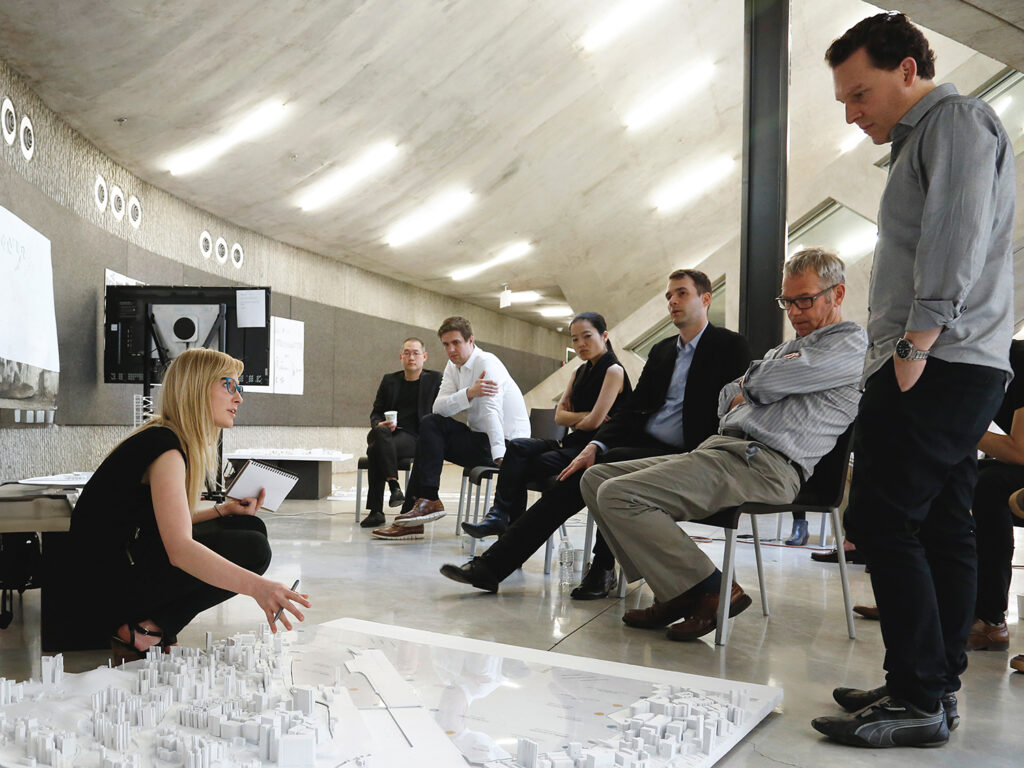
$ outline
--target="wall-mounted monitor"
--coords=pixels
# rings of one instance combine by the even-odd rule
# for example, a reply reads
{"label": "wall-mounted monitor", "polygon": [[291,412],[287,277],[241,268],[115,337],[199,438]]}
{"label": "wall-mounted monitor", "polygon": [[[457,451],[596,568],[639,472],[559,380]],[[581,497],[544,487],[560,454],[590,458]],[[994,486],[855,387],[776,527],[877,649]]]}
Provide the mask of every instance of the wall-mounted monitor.
{"label": "wall-mounted monitor", "polygon": [[192,287],[176,286],[125,285],[106,287],[104,321],[104,382],[144,384],[147,364],[149,369],[149,383],[158,384],[171,360],[186,349],[201,346],[221,350],[243,361],[244,369],[241,385],[269,385],[270,337],[270,288]]}

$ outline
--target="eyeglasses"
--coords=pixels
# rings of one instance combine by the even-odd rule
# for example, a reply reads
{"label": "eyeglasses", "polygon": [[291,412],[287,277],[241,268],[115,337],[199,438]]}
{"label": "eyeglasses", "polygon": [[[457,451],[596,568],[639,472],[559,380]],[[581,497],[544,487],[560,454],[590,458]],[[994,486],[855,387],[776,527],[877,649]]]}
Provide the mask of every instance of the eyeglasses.
{"label": "eyeglasses", "polygon": [[420,356],[424,354],[421,350],[404,350],[401,352],[401,356],[406,357],[415,357]]}
{"label": "eyeglasses", "polygon": [[798,309],[803,310],[811,309],[816,299],[820,297],[837,286],[839,284],[834,284],[824,289],[818,293],[812,296],[806,297],[788,298],[780,296],[775,299],[780,308],[786,310],[795,305]]}
{"label": "eyeglasses", "polygon": [[233,377],[222,377],[222,382],[227,392],[232,395],[237,394],[241,395],[243,392],[243,387]]}

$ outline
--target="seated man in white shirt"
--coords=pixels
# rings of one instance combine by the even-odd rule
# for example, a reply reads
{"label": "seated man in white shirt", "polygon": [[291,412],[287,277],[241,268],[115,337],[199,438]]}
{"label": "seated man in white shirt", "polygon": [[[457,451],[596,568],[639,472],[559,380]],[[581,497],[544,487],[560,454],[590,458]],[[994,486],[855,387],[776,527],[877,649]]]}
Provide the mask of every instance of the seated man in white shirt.
{"label": "seated man in white shirt", "polygon": [[[531,435],[528,412],[520,390],[498,358],[476,346],[470,321],[456,315],[443,321],[437,333],[449,359],[432,412],[421,420],[415,458],[402,511],[391,526],[373,531],[373,537],[389,540],[423,538],[424,524],[445,516],[444,508],[438,497],[441,473],[444,460],[466,467],[485,465],[500,466],[506,450],[506,441]],[[451,418],[461,412],[466,412],[466,424]]]}

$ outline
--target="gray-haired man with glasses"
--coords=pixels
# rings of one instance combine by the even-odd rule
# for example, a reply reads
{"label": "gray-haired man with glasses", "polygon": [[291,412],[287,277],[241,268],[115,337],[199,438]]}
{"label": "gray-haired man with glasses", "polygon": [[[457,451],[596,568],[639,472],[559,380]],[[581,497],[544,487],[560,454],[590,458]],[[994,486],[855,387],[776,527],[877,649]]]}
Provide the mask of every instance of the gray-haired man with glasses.
{"label": "gray-haired man with glasses", "polygon": [[[841,305],[845,295],[844,265],[837,256],[816,248],[800,251],[786,265],[779,301],[798,337],[775,348],[751,364],[743,376],[725,386],[719,394],[719,432],[688,453],[598,465],[586,471],[581,486],[584,499],[629,580],[646,579],[657,600],[650,608],[627,610],[622,621],[639,629],[669,626],[668,637],[673,640],[692,640],[716,629],[721,572],[677,524],[681,521],[698,520],[743,502],[788,503],[854,419],[860,395],[860,376],[867,344],[866,332],[856,323],[842,320]],[[729,614],[734,616],[750,605],[751,599],[734,583]]]}

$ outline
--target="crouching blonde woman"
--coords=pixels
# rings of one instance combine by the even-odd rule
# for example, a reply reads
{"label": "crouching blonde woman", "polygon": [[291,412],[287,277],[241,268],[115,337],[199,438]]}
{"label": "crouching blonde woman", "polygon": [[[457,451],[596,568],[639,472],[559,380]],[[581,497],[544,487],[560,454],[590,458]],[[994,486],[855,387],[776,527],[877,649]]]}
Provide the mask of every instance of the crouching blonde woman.
{"label": "crouching blonde woman", "polygon": [[115,658],[138,659],[153,645],[167,646],[175,643],[177,634],[199,613],[239,593],[254,597],[275,632],[274,615],[283,608],[282,623],[291,630],[288,612],[301,621],[304,617],[297,605],[310,607],[307,597],[262,576],[270,564],[271,552],[264,523],[256,516],[264,496],[215,504],[200,501],[201,490],[216,468],[216,442],[221,429],[232,427],[243,397],[238,381],[243,363],[223,353],[198,347],[184,352],[174,360],[164,376],[159,414],[132,433],[106,457],[82,492],[72,516],[71,533],[82,565],[80,572],[104,622],[112,633],[111,645]]}

